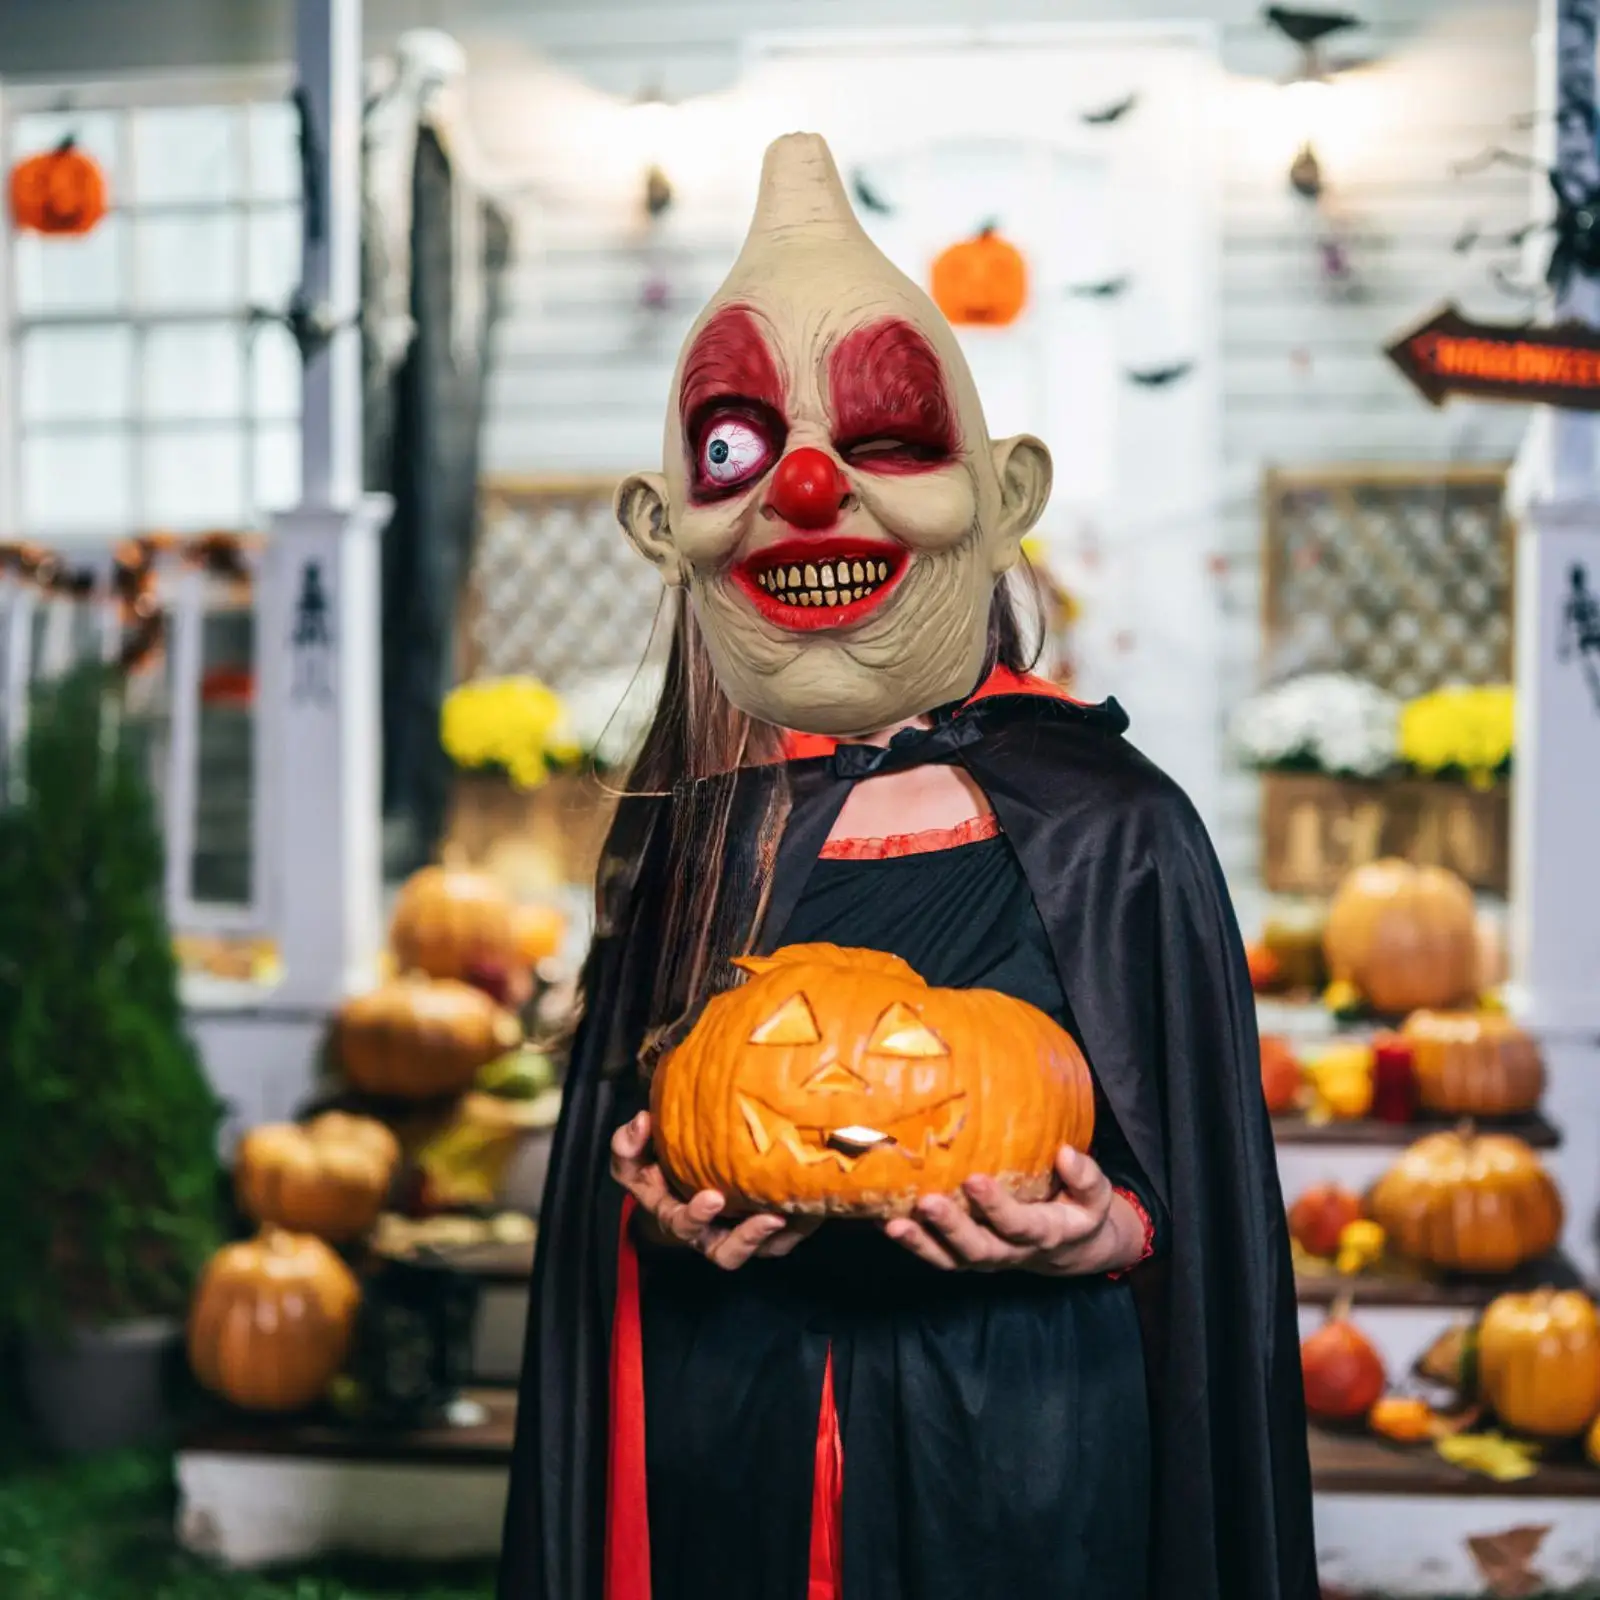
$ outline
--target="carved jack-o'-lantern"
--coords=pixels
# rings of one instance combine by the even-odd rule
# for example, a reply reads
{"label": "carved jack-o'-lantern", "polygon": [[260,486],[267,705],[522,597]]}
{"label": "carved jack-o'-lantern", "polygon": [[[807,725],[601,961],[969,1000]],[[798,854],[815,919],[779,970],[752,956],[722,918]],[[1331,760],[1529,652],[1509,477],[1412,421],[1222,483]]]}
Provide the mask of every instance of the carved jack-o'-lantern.
{"label": "carved jack-o'-lantern", "polygon": [[1024,1198],[1041,1198],[1052,1190],[1054,1157],[1064,1144],[1086,1149],[1094,1126],[1093,1087],[1087,1064],[1069,1035],[1041,1011],[996,991],[932,989],[905,962],[880,952],[806,944],[738,961],[750,981],[711,1000],[692,1032],[659,1066],[651,1088],[655,1143],[664,1172],[680,1193],[714,1188],[726,1196],[728,1216],[760,1208],[796,1213],[874,1216],[904,1214],[921,1194],[957,1192],[969,1176],[990,1175]]}

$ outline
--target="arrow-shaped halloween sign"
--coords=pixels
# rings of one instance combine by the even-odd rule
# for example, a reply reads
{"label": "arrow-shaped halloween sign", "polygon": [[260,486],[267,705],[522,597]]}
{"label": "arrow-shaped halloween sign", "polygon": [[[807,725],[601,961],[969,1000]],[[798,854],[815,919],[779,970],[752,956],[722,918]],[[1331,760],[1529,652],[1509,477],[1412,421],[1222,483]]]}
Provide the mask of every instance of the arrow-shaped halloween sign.
{"label": "arrow-shaped halloween sign", "polygon": [[1578,322],[1546,327],[1481,324],[1467,320],[1452,306],[1448,306],[1388,347],[1386,353],[1427,400],[1437,407],[1452,395],[1550,405],[1567,409],[1600,410],[1600,331]]}

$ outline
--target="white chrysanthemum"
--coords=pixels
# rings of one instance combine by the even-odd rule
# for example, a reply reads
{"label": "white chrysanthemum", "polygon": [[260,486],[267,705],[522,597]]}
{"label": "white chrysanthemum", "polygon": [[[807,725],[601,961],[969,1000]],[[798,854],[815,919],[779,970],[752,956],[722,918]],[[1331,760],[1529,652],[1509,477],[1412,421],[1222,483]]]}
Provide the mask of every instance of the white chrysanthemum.
{"label": "white chrysanthemum", "polygon": [[1399,700],[1374,685],[1348,674],[1315,674],[1290,681],[1243,704],[1233,719],[1232,736],[1244,762],[1261,768],[1308,764],[1327,772],[1375,777],[1395,763],[1398,751]]}
{"label": "white chrysanthemum", "polygon": [[580,749],[601,767],[615,767],[623,764],[634,756],[654,712],[661,691],[662,673],[658,668],[627,668],[594,674],[570,683],[565,694],[569,728]]}

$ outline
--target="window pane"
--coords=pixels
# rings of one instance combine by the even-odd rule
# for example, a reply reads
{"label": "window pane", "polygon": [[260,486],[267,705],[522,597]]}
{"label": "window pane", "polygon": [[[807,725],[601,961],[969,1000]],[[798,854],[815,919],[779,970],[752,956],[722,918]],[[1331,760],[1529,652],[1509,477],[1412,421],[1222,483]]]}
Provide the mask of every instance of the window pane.
{"label": "window pane", "polygon": [[10,154],[12,163],[29,155],[56,147],[69,136],[99,163],[106,174],[113,204],[117,202],[116,183],[119,172],[117,130],[121,114],[111,111],[93,112],[60,112],[24,114],[18,117],[12,127]]}
{"label": "window pane", "polygon": [[121,430],[104,432],[23,436],[20,448],[21,514],[26,533],[33,535],[102,530],[124,532],[131,526],[129,436]]}
{"label": "window pane", "polygon": [[287,509],[298,503],[301,485],[300,433],[298,427],[276,425],[259,429],[255,442],[255,526],[264,523],[266,514]]}
{"label": "window pane", "polygon": [[298,147],[298,128],[296,115],[291,103],[284,101],[252,104],[248,109],[250,166],[249,185],[251,195],[257,199],[299,199],[301,192],[301,177]]}
{"label": "window pane", "polygon": [[243,364],[240,327],[232,322],[191,326],[151,328],[148,332],[143,366],[145,411],[156,419],[238,417],[244,409]]}
{"label": "window pane", "polygon": [[175,530],[234,529],[244,526],[244,497],[243,486],[244,438],[242,430],[209,428],[201,430],[153,430],[143,441],[143,474],[146,522]]}
{"label": "window pane", "polygon": [[243,184],[241,126],[242,109],[234,106],[141,109],[132,112],[133,188],[130,198],[133,204],[227,200],[239,198]]}
{"label": "window pane", "polygon": [[128,415],[134,335],[125,325],[87,327],[25,328],[20,336],[20,412],[23,425],[40,421],[105,420]]}
{"label": "window pane", "polygon": [[250,245],[248,269],[248,298],[252,304],[279,308],[286,305],[301,276],[302,256],[301,218],[298,208],[275,208],[252,215],[250,222]]}
{"label": "window pane", "polygon": [[149,217],[136,222],[139,295],[143,306],[154,309],[208,309],[240,304],[239,250],[242,221],[240,215],[221,213],[207,216]]}
{"label": "window pane", "polygon": [[92,312],[120,310],[125,304],[122,269],[125,222],[114,214],[104,219],[92,233],[79,237],[47,237],[32,233],[15,235],[14,256],[18,313],[24,315],[54,312]]}
{"label": "window pane", "polygon": [[287,329],[277,324],[260,324],[253,334],[252,406],[256,417],[266,419],[298,419],[301,408],[301,385],[302,369],[299,353]]}
{"label": "window pane", "polygon": [[189,892],[200,903],[249,903],[252,877],[253,743],[252,689],[254,659],[253,614],[247,609],[208,613],[202,630],[202,668],[194,858]]}

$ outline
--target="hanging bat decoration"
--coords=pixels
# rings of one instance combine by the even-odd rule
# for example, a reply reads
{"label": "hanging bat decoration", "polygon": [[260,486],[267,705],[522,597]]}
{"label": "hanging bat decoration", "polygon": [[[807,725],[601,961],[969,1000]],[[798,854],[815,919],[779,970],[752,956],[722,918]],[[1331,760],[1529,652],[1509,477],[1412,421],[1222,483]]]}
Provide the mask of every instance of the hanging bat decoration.
{"label": "hanging bat decoration", "polygon": [[893,207],[871,186],[859,167],[851,172],[851,186],[853,195],[856,201],[864,210],[879,215],[887,216],[893,214]]}
{"label": "hanging bat decoration", "polygon": [[1132,279],[1129,275],[1124,274],[1108,279],[1069,285],[1066,292],[1072,297],[1102,300],[1120,297],[1131,285]]}
{"label": "hanging bat decoration", "polygon": [[1192,360],[1159,367],[1127,371],[1125,375],[1130,382],[1145,388],[1167,388],[1188,376],[1195,369]]}
{"label": "hanging bat decoration", "polygon": [[1080,113],[1080,121],[1087,126],[1107,126],[1117,123],[1133,110],[1139,104],[1139,94],[1131,93],[1122,99],[1097,109]]}

